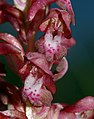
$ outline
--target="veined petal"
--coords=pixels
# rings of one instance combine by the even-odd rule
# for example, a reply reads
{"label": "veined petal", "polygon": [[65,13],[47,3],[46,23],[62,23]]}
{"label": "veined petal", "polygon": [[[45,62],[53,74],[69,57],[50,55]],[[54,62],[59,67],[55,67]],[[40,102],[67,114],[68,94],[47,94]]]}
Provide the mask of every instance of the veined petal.
{"label": "veined petal", "polygon": [[[5,99],[1,102],[6,105],[7,104],[8,105],[9,104],[13,106],[14,108],[15,109],[19,111],[24,112],[24,104],[21,96],[20,93],[19,89],[15,86],[13,86],[13,85],[6,82],[1,79],[0,80],[0,92],[1,96],[0,94],[0,99],[2,99],[4,95],[6,98],[3,98]],[[7,102],[6,100],[7,97]]]}
{"label": "veined petal", "polygon": [[21,53],[21,50],[16,47],[13,46],[7,43],[2,43],[1,41],[0,46],[0,55],[5,54],[17,54]]}
{"label": "veined petal", "polygon": [[57,3],[62,9],[67,9],[71,16],[72,22],[75,26],[74,12],[72,7],[71,2],[70,0],[57,0],[56,4]]}
{"label": "veined petal", "polygon": [[0,119],[10,119],[10,117],[8,116],[3,115],[5,114],[0,113]]}
{"label": "veined petal", "polygon": [[32,20],[35,16],[37,12],[41,9],[43,9],[48,5],[51,3],[57,1],[55,0],[38,0],[36,1],[32,4],[28,13],[28,21],[32,21]]}
{"label": "veined petal", "polygon": [[0,40],[3,40],[8,43],[21,50],[22,57],[24,55],[24,51],[19,41],[13,36],[9,34],[5,33],[0,33]]}
{"label": "veined petal", "polygon": [[22,19],[23,21],[23,13],[21,11],[10,5],[6,5],[6,8],[4,9],[5,13],[11,14],[13,16],[19,20],[20,23]]}
{"label": "veined petal", "polygon": [[60,12],[61,14],[63,26],[63,28],[64,36],[69,39],[70,38],[72,37],[71,32],[70,25],[71,21],[71,17],[69,13],[67,11],[63,10]]}
{"label": "veined petal", "polygon": [[1,13],[2,17],[1,21],[5,22],[3,21],[9,21],[17,31],[21,29],[19,28],[22,24],[23,20],[23,16],[22,12],[11,5],[7,4],[4,4],[0,6],[1,10],[0,8],[0,11],[2,11],[2,15]]}
{"label": "veined petal", "polygon": [[43,82],[44,80],[43,84],[44,82],[44,84],[47,88],[48,89],[54,94],[55,94],[56,90],[55,81],[54,83],[53,78],[48,75],[49,76],[45,75],[44,78]]}
{"label": "veined petal", "polygon": [[26,4],[28,0],[13,0],[16,7],[17,8],[21,10],[21,11],[25,11],[23,10],[25,9],[27,4]]}
{"label": "veined petal", "polygon": [[68,69],[68,63],[65,57],[63,57],[61,61],[59,63],[56,68],[56,71],[59,73],[54,74],[54,81],[56,81],[64,76]]}
{"label": "veined petal", "polygon": [[[21,80],[23,80],[23,79],[19,73],[19,71],[22,67],[24,64],[24,58],[21,54],[22,53],[17,54],[13,55],[15,54],[11,54],[5,55],[6,60],[9,68],[15,73],[20,76]],[[24,78],[25,78],[25,77],[24,76]]]}
{"label": "veined petal", "polygon": [[31,61],[31,62],[35,64],[35,66],[39,67],[39,68],[51,76],[52,76],[52,74],[50,70],[49,69],[49,65],[44,55],[36,52],[31,53],[33,52],[28,52],[30,53],[26,54],[27,59]]}
{"label": "veined petal", "polygon": [[15,7],[22,11],[22,12],[26,14],[31,5],[34,1],[37,1],[35,0],[13,0],[14,2]]}
{"label": "veined petal", "polygon": [[6,17],[5,19],[4,14],[2,10],[0,10],[0,24],[4,23],[6,21]]}
{"label": "veined petal", "polygon": [[29,29],[28,27],[27,39],[30,39],[35,32],[39,29],[39,26],[44,18],[45,12],[46,11],[42,9],[38,11],[36,15],[36,17],[34,17],[34,18],[30,24]]}
{"label": "veined petal", "polygon": [[18,72],[20,76],[24,81],[25,79],[28,75],[30,73],[31,67],[29,66],[30,62],[28,61],[24,64],[23,62],[22,68],[21,66]]}
{"label": "veined petal", "polygon": [[[23,119],[27,119],[26,115],[25,114],[25,113],[15,110],[8,110],[4,111],[0,111],[0,113],[4,115],[5,117],[6,115],[6,119],[14,118]],[[2,117],[2,119],[3,119],[3,118]]]}

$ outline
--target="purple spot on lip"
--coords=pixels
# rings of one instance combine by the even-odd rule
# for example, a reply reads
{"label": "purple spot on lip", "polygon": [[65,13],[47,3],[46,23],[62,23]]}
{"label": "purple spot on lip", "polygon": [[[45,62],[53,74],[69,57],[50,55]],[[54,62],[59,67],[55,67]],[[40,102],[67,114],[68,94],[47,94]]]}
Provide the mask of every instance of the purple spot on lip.
{"label": "purple spot on lip", "polygon": [[34,91],[37,92],[36,88]]}
{"label": "purple spot on lip", "polygon": [[70,2],[67,3],[70,4]]}
{"label": "purple spot on lip", "polygon": [[34,100],[34,98],[31,99]]}
{"label": "purple spot on lip", "polygon": [[38,94],[35,96],[39,97],[41,95]]}
{"label": "purple spot on lip", "polygon": [[59,48],[56,50],[59,51]]}
{"label": "purple spot on lip", "polygon": [[35,93],[32,94],[35,96]]}
{"label": "purple spot on lip", "polygon": [[50,46],[50,44],[47,45]]}
{"label": "purple spot on lip", "polygon": [[51,49],[54,51],[55,51],[55,49]]}

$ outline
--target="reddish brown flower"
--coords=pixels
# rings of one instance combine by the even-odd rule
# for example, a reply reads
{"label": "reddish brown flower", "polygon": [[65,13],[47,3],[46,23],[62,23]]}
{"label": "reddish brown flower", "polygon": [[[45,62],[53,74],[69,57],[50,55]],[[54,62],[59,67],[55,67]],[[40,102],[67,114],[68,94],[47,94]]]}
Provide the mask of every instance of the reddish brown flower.
{"label": "reddish brown flower", "polygon": [[[3,78],[6,78],[6,72],[3,65],[0,61],[0,119],[8,119],[12,118],[19,119],[73,119],[94,119],[94,97],[89,96],[83,99],[72,105],[60,104],[58,103],[52,104],[53,97],[52,95],[56,92],[56,88],[55,84],[57,80],[58,80],[64,76],[68,69],[68,63],[66,57],[69,48],[75,45],[75,41],[72,37],[72,34],[70,26],[71,23],[75,24],[74,13],[71,4],[70,0],[13,0],[15,5],[10,5],[4,0],[0,0],[0,24],[8,22],[14,27],[18,34],[18,39],[10,34],[6,33],[0,33],[0,55],[4,55],[10,68],[18,75],[23,83],[23,86],[19,88],[16,86],[6,82]],[[43,34],[36,42],[35,37],[38,31],[44,32]],[[50,5],[54,3],[55,1],[59,8],[50,8]],[[53,71],[53,67],[55,67],[54,69]]]}

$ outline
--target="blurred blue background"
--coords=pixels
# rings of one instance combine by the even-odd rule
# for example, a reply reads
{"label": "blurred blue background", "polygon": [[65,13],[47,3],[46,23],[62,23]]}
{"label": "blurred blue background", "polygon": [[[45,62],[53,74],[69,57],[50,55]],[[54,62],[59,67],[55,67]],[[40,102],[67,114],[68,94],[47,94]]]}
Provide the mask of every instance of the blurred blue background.
{"label": "blurred blue background", "polygon": [[[69,69],[67,73],[62,79],[57,82],[57,91],[54,97],[54,102],[62,102],[69,103],[71,104],[80,99],[86,96],[90,95],[94,96],[94,52],[93,54],[94,46],[94,15],[93,11],[94,0],[90,0],[90,2],[85,0],[71,0],[75,14],[76,21],[76,25],[74,26],[72,26],[72,30],[73,36],[76,40],[76,45],[69,50],[67,58],[69,62]],[[16,33],[13,29],[9,24],[5,24],[5,25],[0,25],[0,32],[7,32],[12,34],[15,35]],[[16,79],[14,79],[15,75],[10,72],[10,70],[8,70],[9,72],[7,76],[7,80],[11,80],[12,78],[12,82],[15,82],[15,84],[20,85],[20,81]],[[10,3],[12,3],[12,0],[6,0]],[[0,61],[3,60],[3,57],[0,57]],[[5,26],[6,25],[7,25],[6,29]]]}

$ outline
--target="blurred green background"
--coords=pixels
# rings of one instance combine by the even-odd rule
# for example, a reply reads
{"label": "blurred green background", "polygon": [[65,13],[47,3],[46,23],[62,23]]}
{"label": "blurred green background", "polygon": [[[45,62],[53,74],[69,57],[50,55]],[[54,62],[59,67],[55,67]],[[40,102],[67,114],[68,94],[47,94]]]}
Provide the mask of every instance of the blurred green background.
{"label": "blurred green background", "polygon": [[[67,58],[69,63],[69,69],[67,73],[62,79],[58,81],[56,85],[57,87],[57,91],[54,97],[54,102],[63,102],[71,104],[80,99],[86,96],[90,95],[94,96],[94,52],[93,54],[94,46],[94,15],[93,11],[94,0],[90,0],[90,2],[85,0],[71,0],[75,14],[76,21],[76,25],[74,26],[72,26],[72,30],[73,36],[76,40],[76,45],[69,50]],[[16,84],[16,85],[20,86],[20,82],[18,77],[11,71],[6,66],[7,71],[8,71],[6,80]],[[12,27],[7,23],[3,25],[0,25],[0,32],[6,32],[16,35],[16,33]],[[4,57],[0,56],[0,61],[4,62],[6,64]],[[12,0],[6,0],[10,3],[12,3]]]}

